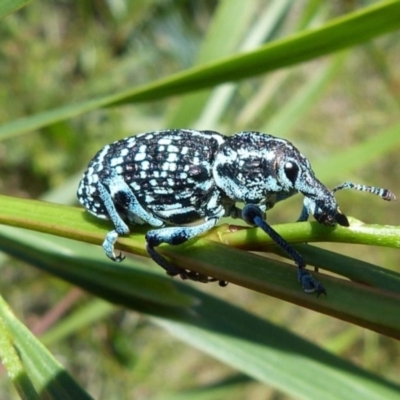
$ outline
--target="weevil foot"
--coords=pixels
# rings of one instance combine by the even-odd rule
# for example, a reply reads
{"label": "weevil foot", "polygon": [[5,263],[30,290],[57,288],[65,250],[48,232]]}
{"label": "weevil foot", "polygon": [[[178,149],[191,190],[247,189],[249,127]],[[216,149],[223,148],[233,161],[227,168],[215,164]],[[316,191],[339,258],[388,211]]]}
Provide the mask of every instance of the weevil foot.
{"label": "weevil foot", "polygon": [[107,256],[107,257],[116,262],[120,262],[124,260],[125,256],[121,253],[117,256],[114,251],[114,246],[118,238],[118,233],[114,230],[109,232],[106,236],[102,246]]}
{"label": "weevil foot", "polygon": [[306,270],[303,268],[299,268],[298,271],[298,279],[301,284],[304,291],[304,292],[309,293],[317,293],[317,297],[318,297],[322,294],[327,295],[325,288]]}

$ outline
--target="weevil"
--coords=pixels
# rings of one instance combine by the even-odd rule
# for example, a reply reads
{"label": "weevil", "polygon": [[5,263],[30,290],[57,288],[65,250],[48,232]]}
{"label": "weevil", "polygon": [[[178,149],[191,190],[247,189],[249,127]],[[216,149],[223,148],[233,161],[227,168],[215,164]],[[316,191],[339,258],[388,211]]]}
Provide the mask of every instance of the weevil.
{"label": "weevil", "polygon": [[[334,193],[339,190],[346,188],[369,192],[389,201],[395,200],[395,196],[390,190],[346,182],[330,190],[317,179],[307,158],[289,141],[259,132],[243,131],[231,136],[226,136],[214,131],[202,131],[186,129],[169,129],[140,134],[122,139],[103,147],[90,162],[80,182],[77,193],[80,203],[91,213],[99,218],[112,220],[115,228],[106,235],[103,245],[106,255],[114,261],[122,261],[124,256],[115,254],[114,245],[120,235],[128,235],[132,224],[147,224],[153,227],[146,235],[147,251],[150,257],[170,275],[202,282],[218,281],[222,287],[226,282],[172,264],[157,251],[156,247],[163,243],[178,245],[211,229],[223,217],[241,218],[250,225],[260,227],[291,257],[297,266],[298,278],[305,292],[325,293],[325,289],[307,270],[303,257],[280,235],[266,221],[266,212],[280,202],[300,192],[304,197],[303,207],[298,221],[306,221],[311,213],[319,223],[330,226],[350,226],[347,217],[340,212]],[[243,203],[243,209],[237,208],[237,203]]]}

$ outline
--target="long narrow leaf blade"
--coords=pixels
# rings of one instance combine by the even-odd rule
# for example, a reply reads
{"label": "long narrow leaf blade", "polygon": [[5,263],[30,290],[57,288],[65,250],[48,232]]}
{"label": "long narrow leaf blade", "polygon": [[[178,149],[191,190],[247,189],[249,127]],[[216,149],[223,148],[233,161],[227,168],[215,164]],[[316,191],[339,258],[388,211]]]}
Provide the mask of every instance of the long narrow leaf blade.
{"label": "long narrow leaf blade", "polygon": [[[123,303],[130,308],[150,316],[152,320],[180,339],[241,371],[251,377],[281,390],[298,398],[317,399],[337,399],[350,399],[362,394],[364,399],[376,399],[380,397],[387,399],[395,399],[400,387],[361,369],[329,353],[315,345],[277,326],[223,301],[201,292],[195,287],[167,277],[159,278],[170,282],[183,297],[198,300],[187,307],[170,307],[167,302],[156,305],[146,301],[127,302]],[[77,265],[71,261],[69,252],[57,253],[48,245],[47,254],[59,258],[52,270],[47,270],[56,275],[63,270],[71,271],[66,279],[73,283],[79,281],[78,277],[85,274],[83,265]],[[46,249],[36,249],[35,257],[35,244],[30,244],[31,262],[39,268],[43,267],[43,257],[46,253]],[[106,279],[94,281],[97,289],[93,292],[100,296],[106,295],[110,279]],[[119,267],[115,265],[115,275],[127,276]],[[132,292],[136,283],[131,279]],[[94,287],[86,285],[82,287],[90,290]],[[320,298],[318,302],[323,303],[327,300]],[[348,305],[346,296],[342,301]],[[147,273],[150,280],[153,274]],[[213,253],[207,257],[214,257]]]}
{"label": "long narrow leaf blade", "polygon": [[[400,296],[393,292],[357,284],[326,276],[319,278],[335,296],[329,296],[323,299],[305,294],[297,281],[295,269],[293,265],[272,260],[212,241],[200,239],[180,246],[161,246],[159,251],[169,257],[175,265],[185,268],[189,268],[209,276],[213,276],[267,294],[361,325],[390,336],[400,338],[400,319],[393,318],[400,306]],[[75,208],[22,199],[16,199],[0,196],[0,222],[94,243],[101,243],[107,230],[100,228],[93,217],[88,221],[82,217],[83,211]],[[102,285],[101,272],[95,283],[91,276],[95,276],[95,270],[87,272],[79,262],[72,267],[61,263],[55,263],[56,269],[46,269],[69,280],[79,275],[79,283],[86,282],[86,289],[92,291]],[[120,238],[117,245],[124,250],[145,255],[145,244],[143,235],[132,234],[130,238]],[[120,284],[125,291],[120,293],[117,283],[107,289],[120,303],[124,303],[124,296],[129,295],[129,289],[122,282],[133,282],[134,278],[128,279],[125,275]],[[8,240],[4,235],[0,245],[4,250],[15,253],[12,246],[19,238]],[[252,244],[260,233],[256,228],[237,234],[245,234]],[[324,230],[327,238],[338,231],[351,229],[341,228],[334,230],[316,225],[316,229]],[[292,224],[291,229],[302,229],[312,226],[312,223]],[[112,268],[107,274],[106,284],[112,284],[111,274],[116,274]],[[298,240],[304,242],[313,237],[313,228],[310,234]],[[258,243],[269,242],[265,234],[260,236]],[[399,228],[392,227],[394,237],[399,235]],[[30,241],[25,241],[25,247],[30,248]],[[44,266],[48,256],[42,256]],[[120,272],[130,274],[121,267]],[[30,212],[34,207],[35,213]],[[383,308],[386,312],[380,313]]]}
{"label": "long narrow leaf blade", "polygon": [[[74,400],[89,400],[91,398],[73,379],[61,365],[29,330],[14,316],[3,298],[0,297],[0,316],[9,331],[12,335],[14,345],[22,362],[27,376],[33,384],[38,394],[38,398]],[[31,390],[25,390],[26,395],[30,395]]]}
{"label": "long narrow leaf blade", "polygon": [[0,3],[0,19],[1,19],[14,12],[23,7],[32,1],[33,0],[2,0]]}
{"label": "long narrow leaf blade", "polygon": [[15,136],[65,119],[74,117],[89,111],[108,106],[114,106],[128,103],[152,101],[215,86],[220,83],[240,80],[316,58],[333,52],[359,44],[396,29],[400,28],[400,1],[389,1],[376,4],[331,21],[319,28],[302,32],[286,38],[272,42],[254,51],[233,56],[184,71],[152,83],[111,95],[65,106],[11,122],[0,127],[0,140]]}
{"label": "long narrow leaf blade", "polygon": [[343,360],[294,335],[237,308],[203,294],[200,296],[201,304],[189,319],[177,320],[155,317],[154,321],[182,340],[235,368],[239,367],[242,372],[259,380],[280,389],[296,398],[313,399],[352,399],[362,397],[366,399],[397,399],[400,387],[385,381],[355,367]]}

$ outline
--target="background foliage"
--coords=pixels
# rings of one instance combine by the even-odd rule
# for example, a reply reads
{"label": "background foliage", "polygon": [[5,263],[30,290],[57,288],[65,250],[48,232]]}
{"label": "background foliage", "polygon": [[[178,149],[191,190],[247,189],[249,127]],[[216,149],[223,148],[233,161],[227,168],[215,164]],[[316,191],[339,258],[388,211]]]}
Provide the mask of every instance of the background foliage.
{"label": "background foliage", "polygon": [[[399,165],[396,140],[399,108],[399,35],[397,31],[339,53],[214,88],[203,79],[203,91],[171,97],[150,94],[143,102],[102,109],[99,99],[123,93],[114,102],[129,102],[136,95],[125,91],[156,82],[173,74],[195,66],[201,66],[299,33],[346,14],[383,2],[357,1],[328,2],[260,1],[206,1],[123,1],[72,2],[67,0],[34,2],[1,20],[0,77],[2,83],[0,121],[1,193],[18,197],[47,199],[57,203],[74,204],[78,179],[89,159],[102,145],[128,135],[168,127],[186,127],[212,129],[229,134],[244,129],[266,131],[292,140],[312,161],[318,176],[330,187],[348,179],[390,188],[400,194],[397,172]],[[132,298],[119,301],[145,313],[140,313],[113,306],[75,288],[66,282],[31,267],[47,263],[76,266],[91,273],[99,294],[107,293],[101,285],[102,277],[111,276],[116,265],[107,264],[99,247],[70,243],[65,240],[4,228],[1,234],[4,249],[15,257],[2,256],[0,291],[18,317],[35,333],[41,334],[50,351],[93,398],[165,398],[168,392],[174,397],[234,398],[317,397],[329,387],[314,388],[315,378],[304,376],[305,365],[313,372],[310,360],[287,358],[285,351],[309,345],[289,333],[293,333],[366,370],[360,379],[372,399],[384,387],[375,382],[376,376],[398,383],[399,344],[393,339],[336,319],[233,285],[223,290],[215,285],[170,284],[151,263],[141,260],[144,273],[150,269],[152,276],[126,275]],[[265,363],[261,368],[274,378],[267,386],[248,358],[224,359],[223,363],[195,348],[214,354],[218,346],[197,332],[190,317],[167,307],[190,307],[194,298],[208,305],[207,293],[245,309],[259,318],[242,315],[243,322],[260,330],[260,336],[273,335],[275,324],[288,330],[275,333],[289,342],[280,355],[259,349]],[[342,211],[368,223],[398,225],[398,207],[361,193],[338,193]],[[397,250],[335,243],[321,246],[399,272]],[[268,215],[271,223],[295,221],[300,210],[300,197],[285,202]],[[211,315],[199,308],[210,325],[238,329],[219,314]],[[0,399],[17,395],[4,371],[0,385]],[[78,261],[89,252],[96,265],[105,264],[99,275]],[[274,60],[293,59],[296,48],[289,42]],[[64,371],[38,349],[40,360],[58,371]],[[3,16],[14,10],[18,4],[4,3]],[[28,344],[29,333],[15,325]],[[312,59],[314,48],[298,56]],[[149,284],[148,290],[139,291],[138,281]],[[339,363],[344,375],[356,374]],[[228,60],[222,71],[241,60]],[[180,84],[176,92],[196,87]],[[317,361],[326,357],[311,349]],[[74,384],[60,372],[68,388]],[[284,384],[298,372],[299,380]],[[70,254],[74,247],[73,259],[56,258]],[[239,373],[246,363],[248,377]],[[34,249],[39,249],[43,257],[39,262]],[[232,351],[245,344],[232,342]],[[46,114],[46,110],[61,110],[60,114]],[[30,386],[22,379],[22,386],[27,392]],[[357,43],[356,36],[342,40]],[[160,311],[155,313],[150,304],[156,304]],[[326,372],[316,362],[316,371]],[[3,322],[15,323],[3,315]],[[221,344],[230,342],[227,336]]]}

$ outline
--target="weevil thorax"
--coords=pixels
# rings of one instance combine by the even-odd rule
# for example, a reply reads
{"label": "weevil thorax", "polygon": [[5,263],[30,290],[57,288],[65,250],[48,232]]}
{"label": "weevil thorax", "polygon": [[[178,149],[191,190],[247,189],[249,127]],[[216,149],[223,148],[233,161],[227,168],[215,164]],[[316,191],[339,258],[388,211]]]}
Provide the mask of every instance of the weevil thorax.
{"label": "weevil thorax", "polygon": [[213,167],[214,180],[220,189],[231,199],[239,202],[259,204],[267,209],[273,207],[275,203],[285,199],[299,192],[306,196],[305,205],[310,213],[315,217],[318,222],[328,225],[346,224],[347,219],[340,212],[336,201],[333,195],[316,177],[307,158],[303,156],[291,142],[269,135],[257,132],[241,132],[227,139],[220,147],[216,155]]}

